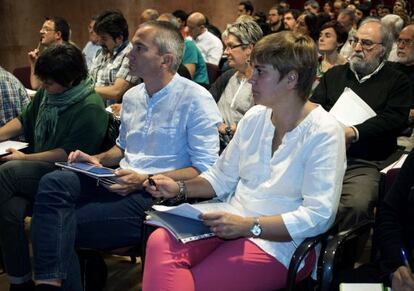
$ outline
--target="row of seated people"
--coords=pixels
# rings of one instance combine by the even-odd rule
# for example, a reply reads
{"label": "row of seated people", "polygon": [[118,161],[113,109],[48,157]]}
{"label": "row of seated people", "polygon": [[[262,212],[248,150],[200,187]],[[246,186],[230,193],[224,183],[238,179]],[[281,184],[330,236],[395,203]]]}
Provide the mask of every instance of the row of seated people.
{"label": "row of seated people", "polygon": [[[16,235],[16,239],[0,235],[6,267],[13,286],[32,283],[29,260],[17,263],[15,254],[27,249],[21,222],[29,205],[35,202],[32,229],[35,264],[35,276],[40,290],[46,285],[60,286],[62,282],[72,290],[80,288],[73,245],[106,249],[138,243],[144,212],[153,202],[152,196],[176,196],[177,185],[162,177],[154,177],[159,188],[142,192],[142,184],[151,173],[163,173],[175,180],[188,180],[207,170],[216,161],[218,147],[217,126],[223,120],[213,99],[207,91],[175,74],[181,60],[183,41],[177,30],[163,22],[150,22],[140,27],[134,37],[132,50],[128,56],[130,73],[145,80],[143,84],[133,88],[123,98],[122,123],[117,145],[108,151],[94,156],[87,155],[97,152],[106,128],[106,117],[102,104],[93,97],[93,102],[85,97],[94,94],[86,74],[78,75],[84,65],[79,50],[69,44],[52,47],[39,57],[34,71],[43,82],[43,87],[21,116],[0,129],[1,140],[24,133],[33,147],[33,155],[14,151],[2,160],[20,160],[3,164],[2,169],[6,218],[2,218],[3,230]],[[374,161],[383,159],[395,149],[395,137],[408,116],[411,94],[406,76],[383,63],[390,46],[381,32],[381,22],[370,19],[359,28],[350,65],[339,66],[327,72],[310,99],[329,110],[347,86],[358,93],[377,113],[376,117],[343,131],[321,107],[307,101],[314,80],[317,63],[316,45],[309,38],[293,33],[281,33],[264,38],[253,48],[257,40],[253,39],[243,47],[243,40],[237,36],[237,22],[228,32],[227,51],[232,51],[234,60],[239,52],[253,55],[250,82],[256,106],[240,122],[241,129],[214,167],[194,181],[183,183],[190,197],[224,196],[235,191],[234,202],[246,217],[225,214],[206,216],[205,220],[220,238],[248,237],[234,242],[251,245],[270,259],[260,272],[274,270],[286,273],[286,265],[294,249],[294,242],[327,229],[335,216],[345,168],[345,145],[349,146],[347,172],[342,191],[339,220],[343,229],[370,215],[378,180],[378,171]],[[120,165],[115,185],[96,186],[96,182],[69,172],[53,172],[54,166],[37,160],[59,161],[67,159],[80,160],[111,166]],[[75,77],[61,74],[68,79],[57,80],[57,72],[41,71],[43,62],[52,62],[60,54],[69,62],[75,62]],[[88,111],[95,107],[96,116],[73,114],[74,103]],[[53,267],[62,270],[52,275],[45,261],[51,256],[58,265]],[[246,203],[260,186],[265,188],[257,193],[257,205],[250,208]],[[267,282],[268,286],[284,287],[282,280]],[[379,86],[383,87],[374,100],[368,95]],[[314,258],[310,257],[303,274],[309,273]],[[357,194],[348,187],[361,188],[364,184],[368,190],[362,190]],[[31,176],[30,183],[22,183],[20,179]],[[242,60],[241,64],[248,69],[251,64]],[[203,280],[206,274],[202,271],[203,284],[216,280]],[[254,228],[263,231],[258,234],[249,232]],[[384,148],[375,147],[378,142],[383,142]],[[39,193],[34,197],[40,178]],[[175,43],[181,50],[175,50],[171,43]],[[93,133],[98,141],[91,143]],[[86,99],[94,104],[83,104]],[[242,259],[249,260],[248,253]]]}

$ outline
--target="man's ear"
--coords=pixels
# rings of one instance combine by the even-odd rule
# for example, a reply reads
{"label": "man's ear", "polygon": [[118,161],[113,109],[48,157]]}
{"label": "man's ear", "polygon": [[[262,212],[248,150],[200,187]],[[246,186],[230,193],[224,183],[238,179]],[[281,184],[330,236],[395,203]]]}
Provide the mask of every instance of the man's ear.
{"label": "man's ear", "polygon": [[56,39],[59,39],[57,40],[62,39],[62,33],[59,31],[55,31],[56,37]]}
{"label": "man's ear", "polygon": [[165,66],[168,70],[171,67],[174,61],[174,57],[171,53],[167,53],[162,56],[163,60],[162,62],[162,66]]}
{"label": "man's ear", "polygon": [[119,36],[115,38],[115,42],[117,45],[121,45],[124,41],[123,36]]}

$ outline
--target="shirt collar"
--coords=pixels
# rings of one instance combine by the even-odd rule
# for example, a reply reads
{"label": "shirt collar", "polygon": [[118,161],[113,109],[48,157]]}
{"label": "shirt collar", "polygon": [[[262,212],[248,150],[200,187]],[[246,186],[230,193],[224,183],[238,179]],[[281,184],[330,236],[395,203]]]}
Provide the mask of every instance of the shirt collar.
{"label": "shirt collar", "polygon": [[147,99],[148,102],[155,102],[155,101],[160,99],[164,96],[167,96],[175,86],[174,84],[176,83],[179,77],[179,75],[180,74],[176,73],[168,84],[160,90],[155,93],[150,97],[145,87],[146,86],[144,86]]}
{"label": "shirt collar", "polygon": [[357,72],[352,69],[352,66],[350,66],[351,71],[353,72],[356,78],[359,83],[363,83],[369,79],[374,75],[378,73],[384,65],[385,63],[385,61],[382,61],[379,66],[371,73],[361,78],[358,76]]}

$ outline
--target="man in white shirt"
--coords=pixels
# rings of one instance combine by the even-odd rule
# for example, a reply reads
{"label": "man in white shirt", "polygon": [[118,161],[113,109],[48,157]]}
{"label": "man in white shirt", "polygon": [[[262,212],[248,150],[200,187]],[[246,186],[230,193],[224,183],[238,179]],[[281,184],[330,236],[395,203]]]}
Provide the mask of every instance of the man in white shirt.
{"label": "man in white shirt", "polygon": [[223,53],[223,45],[220,39],[219,39],[213,34],[208,31],[206,27],[206,18],[202,13],[198,12],[194,12],[188,17],[187,21],[187,25],[189,33],[200,50],[204,58],[205,62],[217,65],[219,64],[221,57]]}

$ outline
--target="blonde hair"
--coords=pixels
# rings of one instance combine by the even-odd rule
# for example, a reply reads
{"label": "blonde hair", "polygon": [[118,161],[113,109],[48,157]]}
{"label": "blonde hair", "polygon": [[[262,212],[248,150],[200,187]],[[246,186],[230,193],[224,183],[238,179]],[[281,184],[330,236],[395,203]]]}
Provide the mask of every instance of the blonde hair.
{"label": "blonde hair", "polygon": [[253,50],[251,58],[254,63],[267,64],[272,65],[274,69],[278,70],[281,79],[285,77],[290,71],[295,71],[298,77],[296,88],[299,96],[305,101],[308,97],[315,79],[318,60],[317,49],[313,40],[308,36],[302,34],[298,34],[290,31],[285,31],[273,34],[264,37],[257,43]]}

